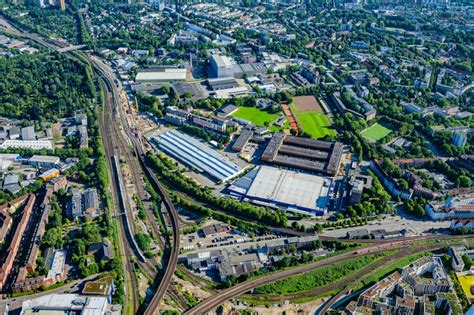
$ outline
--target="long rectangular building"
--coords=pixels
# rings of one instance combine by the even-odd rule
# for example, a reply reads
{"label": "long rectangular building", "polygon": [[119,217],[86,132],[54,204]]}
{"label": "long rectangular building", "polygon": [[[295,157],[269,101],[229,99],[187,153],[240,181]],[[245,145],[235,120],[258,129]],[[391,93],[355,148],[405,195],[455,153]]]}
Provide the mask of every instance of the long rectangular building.
{"label": "long rectangular building", "polygon": [[251,171],[228,187],[228,189],[232,195],[247,199],[255,203],[262,205],[281,208],[295,212],[303,212],[315,215],[321,215],[325,214],[329,203],[332,183],[331,179],[315,175],[302,173],[265,166],[262,166]]}
{"label": "long rectangular building", "polygon": [[164,134],[159,136],[154,139],[158,145],[159,149],[169,154],[186,164],[201,172],[205,172],[222,182],[224,182],[236,176],[243,171],[242,169],[209,147],[195,139],[180,132],[176,131],[169,131]]}
{"label": "long rectangular building", "polygon": [[52,150],[53,146],[52,141],[46,140],[6,140],[0,145],[0,149],[7,149],[11,148],[22,149],[46,150]]}
{"label": "long rectangular building", "polygon": [[169,82],[182,81],[186,80],[187,74],[187,69],[181,68],[164,68],[162,69],[151,70],[145,71],[141,71],[137,73],[136,78],[136,82],[148,83],[161,82]]}
{"label": "long rectangular building", "polygon": [[318,172],[332,176],[336,175],[340,162],[343,148],[341,142],[329,142],[292,136],[287,136],[283,134],[275,134],[270,140],[262,155],[261,159],[266,162]]}

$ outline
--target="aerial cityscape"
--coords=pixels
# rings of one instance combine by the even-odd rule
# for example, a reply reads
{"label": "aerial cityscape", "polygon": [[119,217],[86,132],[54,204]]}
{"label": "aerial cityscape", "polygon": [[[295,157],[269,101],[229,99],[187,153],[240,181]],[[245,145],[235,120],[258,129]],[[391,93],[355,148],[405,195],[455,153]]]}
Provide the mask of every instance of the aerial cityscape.
{"label": "aerial cityscape", "polygon": [[59,314],[107,315],[242,314],[397,314],[474,314],[474,1],[467,0],[0,0],[0,315]]}

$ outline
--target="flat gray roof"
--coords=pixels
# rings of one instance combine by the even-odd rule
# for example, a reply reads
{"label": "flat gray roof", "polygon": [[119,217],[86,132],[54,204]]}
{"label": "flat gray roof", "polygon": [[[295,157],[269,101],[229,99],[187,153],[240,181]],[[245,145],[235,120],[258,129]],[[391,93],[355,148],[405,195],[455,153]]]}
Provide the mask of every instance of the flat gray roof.
{"label": "flat gray roof", "polygon": [[[258,171],[250,186],[244,195],[248,198],[255,200],[271,202],[291,208],[309,211],[323,211],[327,205],[329,188],[331,180],[324,177],[265,166],[261,166]],[[243,187],[236,187],[235,191],[242,193]],[[231,186],[230,191],[234,191]]]}

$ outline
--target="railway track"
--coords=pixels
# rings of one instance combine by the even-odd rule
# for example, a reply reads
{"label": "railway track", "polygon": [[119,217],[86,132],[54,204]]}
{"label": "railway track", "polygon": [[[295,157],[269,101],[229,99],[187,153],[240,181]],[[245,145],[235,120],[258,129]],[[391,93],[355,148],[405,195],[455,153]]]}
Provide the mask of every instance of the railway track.
{"label": "railway track", "polygon": [[[179,218],[176,210],[165,190],[157,177],[147,163],[146,158],[146,154],[141,143],[141,139],[137,134],[133,133],[124,116],[121,106],[117,106],[120,114],[119,123],[122,125],[123,129],[133,145],[134,152],[138,159],[141,167],[153,187],[161,197],[166,209],[172,229],[172,243],[169,249],[169,254],[166,260],[163,256],[164,273],[157,290],[152,298],[145,311],[144,314],[155,314],[162,299],[169,287],[176,268],[179,252]],[[97,61],[91,60],[96,70],[100,72],[102,78],[107,80],[112,92],[112,96],[115,104],[120,105],[120,100],[118,94],[115,89],[114,82],[107,69]]]}
{"label": "railway track", "polygon": [[[129,145],[124,138],[116,124],[111,124],[109,136],[114,139],[121,155],[130,167],[130,171],[135,185],[137,188],[137,193],[142,201],[146,199],[146,195],[143,186],[143,179],[140,175],[139,170],[140,167],[135,158],[131,152]],[[136,244],[134,237],[133,213],[125,203],[125,192],[122,191],[121,195],[124,209],[129,209],[122,218],[123,218],[123,226],[126,227],[125,231],[129,239],[129,243],[133,246],[135,255],[138,259],[138,265],[145,273],[155,279],[158,273],[157,268],[157,262],[151,258],[146,259]],[[164,248],[165,244],[158,225],[154,216],[150,209],[145,208],[147,214],[147,218],[162,248]],[[110,107],[106,109],[112,117],[117,117],[117,112],[120,108],[117,103],[114,104],[118,107]],[[108,88],[109,93],[113,88],[109,81]],[[172,292],[176,297],[180,297],[179,292]],[[116,166],[117,172],[121,172],[118,166]],[[180,304],[182,305],[184,300],[181,297]],[[136,312],[141,310],[138,305]],[[122,114],[118,113],[120,118]]]}
{"label": "railway track", "polygon": [[[147,193],[144,188],[144,181],[142,172],[140,170],[140,165],[137,160],[129,146],[123,136],[119,134],[117,137],[122,149],[122,153],[127,163],[130,168],[130,173],[132,177],[134,185],[135,186],[138,198],[141,200],[144,207],[145,212],[147,221],[150,225],[151,230],[159,244],[160,248],[164,249],[165,245],[165,241],[161,234],[160,228],[156,220],[158,219],[152,211],[148,203]],[[121,130],[117,130],[118,134]]]}
{"label": "railway track", "polygon": [[[169,216],[173,239],[173,243],[169,251],[169,256],[163,278],[159,285],[158,289],[144,313],[146,314],[154,314],[169,286],[176,267],[179,251],[179,218],[174,207],[158,179],[154,174],[152,169],[147,166],[145,152],[139,138],[131,132],[128,123],[123,121],[123,115],[120,115],[120,122],[134,147],[134,151],[138,158],[142,168],[152,184],[161,196]],[[111,94],[112,103],[108,95],[106,96],[104,113],[100,118],[100,128],[102,135],[114,135],[111,124],[115,117],[109,117],[114,112],[111,103],[120,104],[114,85],[114,81],[100,65],[81,55],[82,59],[92,66],[96,74],[101,78],[101,82]],[[126,285],[126,296],[132,296],[133,302],[133,313],[137,313],[139,300],[137,283],[133,273],[134,267],[130,260],[133,253],[129,246],[125,246],[125,242],[123,238],[119,236],[119,243],[121,258],[125,268],[125,282],[131,284],[133,288],[130,293]],[[25,37],[34,41],[48,48],[58,51],[64,47],[56,42],[51,43],[51,40],[46,40],[34,34],[20,31],[17,35]],[[112,156],[116,155],[114,145],[109,137],[105,136],[102,139],[104,150],[106,154],[109,170],[113,170],[112,160]],[[151,212],[147,212],[147,217],[153,227],[153,229],[159,231],[159,228],[154,219]],[[127,235],[122,220],[117,220],[121,236]],[[116,204],[120,204],[118,194],[115,189],[111,189]],[[119,187],[116,176],[111,176],[115,188]],[[140,264],[148,271],[149,263],[145,262]],[[121,215],[114,206],[114,214],[116,217]],[[144,194],[138,188],[139,193],[143,198]],[[124,305],[124,309],[128,309],[128,305]],[[138,175],[133,175],[136,180]],[[134,166],[135,170],[139,168]],[[121,106],[117,107],[121,110]]]}
{"label": "railway track", "polygon": [[126,203],[127,196],[124,189],[123,185],[123,181],[121,175],[121,171],[117,155],[113,155],[111,158],[114,171],[114,175],[116,176],[116,180],[118,184],[118,198],[120,203],[120,207],[124,212],[119,216],[123,219],[123,223],[126,231],[126,235],[128,239],[129,243],[132,247],[132,250],[140,262],[146,262],[144,255],[136,242],[134,237],[135,233],[133,219],[133,212],[129,208]]}
{"label": "railway track", "polygon": [[[122,220],[117,220],[117,224],[119,231],[119,246],[122,263],[125,267],[125,297],[132,297],[132,303],[129,303],[127,298],[124,307],[125,311],[129,309],[131,304],[132,311],[135,315],[137,311],[139,302],[138,287],[134,273],[135,268],[133,264],[130,260],[133,254],[130,246],[126,246],[126,237],[127,233]],[[107,93],[106,95],[104,113],[100,115],[100,122],[99,126],[101,130],[103,146],[110,173],[115,169],[112,162],[112,156],[115,156],[115,147],[111,140],[107,135],[111,134],[110,124],[106,123],[109,119],[111,112],[110,100]],[[111,191],[116,205],[120,204],[119,195],[119,185],[117,181],[118,174],[113,173],[111,177]],[[114,207],[114,217],[120,217],[121,215],[117,207]]]}
{"label": "railway track", "polygon": [[[373,244],[365,248],[352,251],[339,255],[330,257],[326,259],[301,266],[277,272],[269,275],[243,282],[232,287],[222,291],[211,297],[185,312],[184,314],[204,314],[214,309],[229,299],[236,297],[257,287],[262,285],[305,273],[325,266],[346,261],[354,258],[396,249],[400,250],[405,249],[410,250],[415,241],[421,240],[427,240],[422,237],[417,240],[400,241],[395,241],[391,243]],[[428,240],[443,240],[460,238],[455,236],[437,235],[436,238],[429,237]],[[432,245],[442,247],[446,246],[446,244],[441,243]],[[468,235],[461,238],[473,238],[474,235]],[[457,243],[462,243],[462,240]]]}

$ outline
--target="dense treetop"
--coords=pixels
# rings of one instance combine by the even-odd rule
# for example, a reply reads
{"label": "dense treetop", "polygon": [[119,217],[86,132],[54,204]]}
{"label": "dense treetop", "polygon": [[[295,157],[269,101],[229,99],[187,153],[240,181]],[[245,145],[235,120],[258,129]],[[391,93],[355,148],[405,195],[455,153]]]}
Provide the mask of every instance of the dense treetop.
{"label": "dense treetop", "polygon": [[61,117],[71,116],[75,110],[87,107],[91,104],[94,93],[94,87],[90,71],[86,66],[78,61],[56,53],[40,53],[33,55],[23,55],[12,58],[0,58],[0,116],[37,120],[41,118],[52,120]]}

